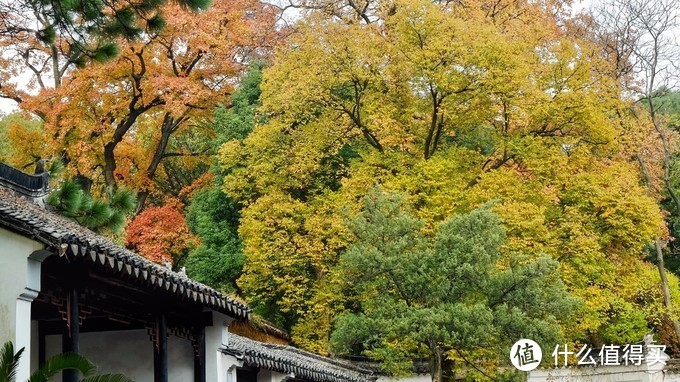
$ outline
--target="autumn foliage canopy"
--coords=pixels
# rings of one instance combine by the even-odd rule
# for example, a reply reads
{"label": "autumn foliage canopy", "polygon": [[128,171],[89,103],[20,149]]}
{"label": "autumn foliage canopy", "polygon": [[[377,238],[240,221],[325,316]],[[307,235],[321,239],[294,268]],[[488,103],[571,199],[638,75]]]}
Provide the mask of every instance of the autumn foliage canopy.
{"label": "autumn foliage canopy", "polygon": [[[70,56],[72,42],[66,34],[40,40],[35,33],[0,34],[0,96],[16,100],[25,114],[5,117],[0,122],[0,159],[26,169],[43,159],[65,168],[54,183],[72,188],[54,192],[59,203],[76,220],[88,222],[72,200],[114,200],[122,189],[134,193],[135,210],[120,222],[129,222],[122,243],[146,258],[178,268],[185,266],[190,277],[246,299],[255,312],[289,331],[297,346],[322,354],[362,355],[379,361],[388,372],[407,371],[413,360],[429,356],[442,379],[446,362],[458,365],[481,359],[472,372],[504,374],[502,350],[515,333],[575,345],[637,342],[651,330],[670,346],[680,344],[680,295],[679,276],[680,190],[680,94],[653,84],[641,91],[639,73],[661,73],[652,56],[624,23],[624,13],[598,25],[596,17],[572,14],[567,1],[485,0],[435,2],[427,0],[290,0],[290,6],[301,10],[295,23],[286,24],[277,6],[253,0],[217,0],[199,14],[171,1],[161,7],[166,24],[130,39],[116,38],[120,52],[111,59],[82,62]],[[26,89],[13,85],[12,79],[26,69],[33,77]],[[613,0],[612,12],[622,11],[638,0]],[[525,315],[533,325],[513,326],[512,319]],[[630,25],[653,25],[631,18]]]}
{"label": "autumn foliage canopy", "polygon": [[158,207],[149,207],[132,220],[126,229],[126,246],[150,260],[159,263],[172,265],[186,257],[189,250],[198,245],[198,240],[190,231],[180,210],[173,203]]}

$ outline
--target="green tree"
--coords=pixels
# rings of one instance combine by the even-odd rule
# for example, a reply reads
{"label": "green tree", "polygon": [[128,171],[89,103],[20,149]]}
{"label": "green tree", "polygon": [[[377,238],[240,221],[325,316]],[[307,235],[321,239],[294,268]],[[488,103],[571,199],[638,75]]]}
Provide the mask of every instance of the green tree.
{"label": "green tree", "polygon": [[347,282],[352,285],[358,297],[355,307],[337,320],[332,340],[336,350],[342,353],[358,351],[380,362],[387,371],[397,373],[409,371],[413,360],[424,356],[429,358],[433,381],[442,382],[446,357],[459,357],[471,362],[470,353],[483,348],[493,348],[496,357],[505,356],[511,344],[520,338],[531,338],[545,344],[557,343],[560,337],[557,317],[566,318],[573,309],[575,301],[569,297],[557,273],[557,262],[544,256],[532,260],[521,254],[503,256],[499,249],[507,240],[498,216],[485,206],[444,221],[433,238],[423,234],[423,222],[411,214],[402,196],[373,187],[364,199],[362,211],[348,224],[356,239],[340,259],[340,271]]}
{"label": "green tree", "polygon": [[623,99],[616,79],[609,75],[613,63],[603,57],[598,46],[569,29],[546,3],[503,0],[499,3],[479,0],[472,3],[396,0],[393,7],[379,8],[381,22],[368,24],[335,22],[318,15],[302,24],[263,74],[261,111],[269,118],[244,139],[228,141],[218,154],[227,173],[223,186],[228,195],[244,205],[239,229],[246,261],[238,283],[252,306],[273,307],[289,325],[297,345],[323,353],[337,313],[348,302],[340,280],[334,274],[341,254],[356,240],[347,227],[341,211],[359,211],[361,198],[376,184],[402,194],[427,235],[434,235],[449,216],[464,214],[494,199],[500,200],[492,208],[503,220],[508,239],[501,249],[503,254],[522,253],[534,259],[546,255],[560,262],[560,275],[570,294],[584,300],[574,321],[563,328],[568,340],[582,344],[640,335],[644,324],[618,325],[625,317],[638,319],[643,311],[648,328],[659,329],[662,315],[675,314],[674,309],[657,304],[664,299],[644,254],[644,247],[662,232],[662,215],[641,181],[640,171],[629,155],[644,125],[629,117],[630,103]]}
{"label": "green tree", "polygon": [[200,246],[191,252],[186,262],[187,274],[193,279],[224,291],[231,292],[237,290],[235,280],[240,276],[245,258],[242,253],[242,245],[237,233],[239,210],[237,205],[220,190],[219,183],[215,182],[212,187],[198,192],[192,199],[187,211],[187,222],[192,232],[200,238]]}
{"label": "green tree", "polygon": [[[211,169],[212,181],[208,187],[195,193],[187,209],[187,222],[192,232],[198,236],[201,244],[189,256],[186,263],[188,275],[201,282],[228,292],[238,290],[236,280],[241,274],[245,259],[242,252],[242,244],[238,234],[241,205],[222,191],[224,175],[229,169],[223,171],[216,165]],[[256,109],[259,105],[262,65],[256,62],[250,68],[233,97],[230,107],[221,106],[215,109],[212,128],[216,133],[216,138],[206,144],[210,146],[210,151],[214,151],[223,143],[234,139],[242,140],[252,131],[256,118]]]}
{"label": "green tree", "polygon": [[243,140],[248,136],[257,122],[260,117],[257,113],[257,109],[261,104],[260,100],[263,64],[262,62],[256,62],[251,64],[245,76],[240,83],[238,88],[232,97],[231,104],[227,107],[221,106],[216,109],[213,121],[214,127],[218,135],[218,140],[214,146],[217,147],[224,143],[233,139]]}
{"label": "green tree", "polygon": [[55,208],[56,212],[74,220],[79,224],[96,232],[102,232],[117,233],[121,232],[125,225],[127,216],[133,213],[136,202],[134,195],[129,191],[121,189],[111,195],[106,199],[95,198],[88,194],[75,180],[67,179],[61,183],[60,187],[49,194],[47,202]]}

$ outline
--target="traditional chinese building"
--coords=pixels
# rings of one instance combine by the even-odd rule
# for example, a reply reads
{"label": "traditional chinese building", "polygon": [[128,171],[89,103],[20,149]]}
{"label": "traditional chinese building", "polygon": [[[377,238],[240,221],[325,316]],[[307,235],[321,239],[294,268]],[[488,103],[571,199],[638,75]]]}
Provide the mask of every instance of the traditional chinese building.
{"label": "traditional chinese building", "polygon": [[[245,304],[160,265],[154,263],[71,221],[48,210],[41,201],[48,193],[48,180],[45,174],[29,175],[0,163],[0,342],[13,341],[17,349],[26,348],[18,369],[17,381],[23,381],[47,358],[57,353],[71,351],[81,353],[93,361],[101,372],[123,373],[139,382],[188,382],[277,382],[285,380],[324,382],[370,382],[375,379],[370,373],[349,364],[312,354],[287,346],[287,334],[267,324],[258,326],[265,335],[262,339],[270,339],[278,344],[269,344],[230,333],[229,326],[247,335],[251,311]],[[77,381],[77,375],[64,372],[64,382]]]}

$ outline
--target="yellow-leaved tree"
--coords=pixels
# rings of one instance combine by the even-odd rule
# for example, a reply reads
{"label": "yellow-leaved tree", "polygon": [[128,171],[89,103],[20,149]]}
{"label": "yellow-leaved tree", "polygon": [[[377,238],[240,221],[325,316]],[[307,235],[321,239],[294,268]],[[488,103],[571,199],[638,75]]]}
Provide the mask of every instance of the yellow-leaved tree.
{"label": "yellow-leaved tree", "polygon": [[[229,173],[225,180],[225,192],[245,205],[241,225],[246,263],[239,284],[255,308],[272,318],[280,310],[279,322],[291,328],[295,342],[308,349],[325,353],[336,314],[346,310],[361,310],[361,301],[335,270],[340,254],[356,239],[346,227],[347,218],[357,214],[363,196],[375,185],[403,194],[428,235],[434,235],[443,221],[492,201],[508,232],[508,241],[502,248],[504,262],[517,252],[531,260],[546,254],[559,262],[560,273],[570,294],[580,300],[576,322],[563,322],[563,335],[572,343],[626,343],[640,340],[649,327],[658,328],[678,313],[664,306],[655,267],[645,261],[645,247],[662,231],[662,216],[653,198],[647,195],[636,163],[630,160],[636,135],[645,129],[629,119],[628,106],[602,48],[573,29],[560,2],[484,1],[434,3],[422,0],[394,0],[375,4],[375,22],[348,22],[344,19],[312,15],[300,25],[263,77],[262,110],[268,118],[244,140],[228,142],[220,151],[220,160]],[[677,280],[671,279],[673,293],[678,295]]]}

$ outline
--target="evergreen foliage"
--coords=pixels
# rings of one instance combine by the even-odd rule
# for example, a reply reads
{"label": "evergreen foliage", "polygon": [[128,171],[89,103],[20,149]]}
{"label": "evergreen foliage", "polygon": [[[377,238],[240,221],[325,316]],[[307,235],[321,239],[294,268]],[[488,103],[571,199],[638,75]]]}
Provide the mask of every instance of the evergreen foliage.
{"label": "evergreen foliage", "polygon": [[[190,277],[219,289],[230,292],[237,291],[236,281],[241,274],[245,259],[242,252],[242,245],[238,232],[241,206],[223,192],[223,172],[216,166],[213,170],[213,180],[209,188],[195,193],[187,210],[187,222],[192,232],[198,236],[201,244],[189,256],[186,262],[187,272]],[[216,148],[223,143],[234,139],[242,140],[252,131],[256,118],[256,109],[259,105],[262,65],[256,62],[250,69],[233,96],[231,106],[216,108],[213,120],[214,128],[218,135],[217,140],[211,144]]]}
{"label": "evergreen foliage", "polygon": [[96,232],[102,232],[106,231],[114,233],[120,232],[125,226],[126,217],[132,213],[136,205],[134,194],[127,190],[121,189],[114,193],[106,200],[95,198],[85,192],[79,184],[74,179],[67,179],[60,186],[49,195],[47,202],[56,209],[59,214],[70,218],[82,225]]}
{"label": "evergreen foliage", "polygon": [[0,352],[0,381],[4,382],[8,382],[13,381],[16,375],[19,360],[24,350],[24,347],[15,353],[14,351],[13,342],[6,342]]}
{"label": "evergreen foliage", "polygon": [[[668,118],[669,128],[676,130],[680,129],[678,125],[680,122],[680,92],[672,90],[666,87],[663,87],[654,92],[653,97],[655,108],[656,108],[655,112],[663,115]],[[641,101],[648,107],[648,101],[646,100]]]}
{"label": "evergreen foliage", "polygon": [[495,357],[506,356],[506,351],[518,338],[532,338],[540,343],[553,345],[561,340],[557,318],[567,319],[574,310],[576,301],[568,295],[557,273],[557,261],[544,257],[532,259],[521,254],[501,255],[500,248],[508,240],[499,218],[487,205],[449,219],[441,224],[434,237],[423,235],[423,222],[410,212],[401,195],[384,192],[376,186],[365,197],[361,213],[348,224],[356,239],[342,256],[339,267],[342,276],[357,294],[353,308],[338,318],[331,340],[336,351],[347,354],[360,352],[380,362],[385,371],[407,376],[415,360],[425,356],[431,359],[433,381],[442,381],[442,364],[448,358],[457,358],[477,352],[493,350]]}
{"label": "evergreen foliage", "polygon": [[186,262],[187,271],[188,275],[196,280],[224,291],[232,292],[236,290],[235,280],[240,276],[244,261],[241,243],[237,233],[239,210],[235,203],[222,192],[216,183],[214,187],[196,193],[188,209],[187,222],[192,231],[200,238],[200,246],[191,253]]}
{"label": "evergreen foliage", "polygon": [[218,142],[214,143],[216,147],[224,143],[233,139],[241,140],[245,139],[252,130],[255,124],[258,120],[257,109],[260,105],[260,97],[261,93],[260,86],[262,79],[263,63],[257,62],[251,65],[246,75],[242,80],[237,91],[233,95],[230,107],[221,106],[216,108],[212,123],[218,135]]}
{"label": "evergreen foliage", "polygon": [[[114,41],[118,38],[135,39],[145,33],[158,33],[166,24],[160,9],[168,0],[145,0],[137,1],[121,0],[111,1],[89,0],[80,1],[72,0],[19,0],[13,5],[18,9],[33,10],[47,21],[46,26],[37,33],[39,41],[49,46],[54,43],[57,35],[64,36],[69,43],[70,60],[80,66],[84,65],[88,60],[105,61],[118,55],[119,47]],[[205,10],[209,5],[211,0],[172,0],[194,11]]]}

